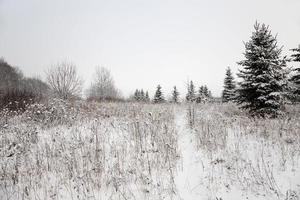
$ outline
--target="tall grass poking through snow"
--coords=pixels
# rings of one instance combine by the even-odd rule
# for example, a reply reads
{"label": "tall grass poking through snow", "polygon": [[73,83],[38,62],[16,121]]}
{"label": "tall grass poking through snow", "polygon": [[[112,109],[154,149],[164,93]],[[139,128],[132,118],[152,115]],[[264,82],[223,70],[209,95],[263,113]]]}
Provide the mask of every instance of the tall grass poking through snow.
{"label": "tall grass poking through snow", "polygon": [[178,155],[177,148],[177,135],[174,123],[174,116],[172,106],[165,105],[119,104],[96,104],[85,105],[78,103],[69,107],[69,103],[59,102],[58,105],[35,105],[22,115],[10,117],[0,129],[0,199],[166,199],[171,199],[174,194],[174,169]]}
{"label": "tall grass poking through snow", "polygon": [[[298,105],[287,109],[289,115],[276,119],[250,119],[232,104],[214,104],[176,105],[163,104],[159,105],[124,103],[65,102],[60,100],[56,100],[51,103],[31,105],[23,114],[0,111],[0,199],[95,199],[179,199],[186,196],[196,199],[296,199],[300,192],[300,110]],[[185,123],[184,108],[187,112]]]}
{"label": "tall grass poking through snow", "polygon": [[[208,190],[204,189],[211,198],[230,198],[231,193],[236,193],[240,192],[255,196],[255,198],[264,197],[261,199],[284,199],[288,191],[294,191],[300,195],[300,132],[299,134],[300,127],[299,114],[291,111],[289,115],[282,118],[274,119],[252,119],[247,117],[233,105],[228,104],[222,105],[215,105],[207,104],[205,105],[193,105],[188,108],[187,123],[192,125],[192,130],[196,137],[196,141],[199,157],[201,160],[203,172],[202,183],[203,187],[208,186]],[[194,112],[193,119],[189,117],[191,112]],[[294,107],[291,109],[298,109],[298,107]]]}

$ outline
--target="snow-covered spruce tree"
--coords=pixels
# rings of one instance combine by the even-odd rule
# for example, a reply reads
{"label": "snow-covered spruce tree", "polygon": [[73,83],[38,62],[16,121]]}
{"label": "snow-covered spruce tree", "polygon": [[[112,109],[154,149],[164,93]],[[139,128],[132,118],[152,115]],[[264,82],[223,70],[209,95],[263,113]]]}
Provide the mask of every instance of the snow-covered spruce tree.
{"label": "snow-covered spruce tree", "polygon": [[187,88],[188,91],[187,92],[186,99],[189,103],[189,101],[191,102],[195,100],[195,87],[192,80],[191,82],[190,80],[190,83],[188,83]]}
{"label": "snow-covered spruce tree", "polygon": [[[300,67],[296,68],[295,67],[294,72],[295,72],[291,78],[291,80],[294,86],[293,90],[293,94],[297,96],[296,98],[299,99],[300,93]],[[291,50],[296,53],[292,54],[294,55],[291,55],[292,61],[296,62],[300,62],[300,44],[299,47]]]}
{"label": "snow-covered spruce tree", "polygon": [[294,49],[291,49],[291,51],[296,52],[292,55],[291,56],[293,61],[298,62],[300,62],[300,44],[299,47]]}
{"label": "snow-covered spruce tree", "polygon": [[143,90],[144,89],[141,89],[140,94],[140,101],[145,101],[145,94]]}
{"label": "snow-covered spruce tree", "polygon": [[275,117],[282,113],[282,109],[284,105],[287,85],[288,84],[286,66],[287,58],[281,58],[281,48],[277,48],[277,41],[276,37],[272,36],[271,32],[265,24],[260,24],[256,22],[254,26],[255,31],[253,32],[250,40],[245,45],[245,60],[238,62],[243,68],[239,70],[238,77],[242,79],[239,83],[239,87],[237,90],[237,95],[236,102],[244,109],[248,110],[251,116],[267,117]]}
{"label": "snow-covered spruce tree", "polygon": [[203,87],[203,93],[205,97],[209,97],[209,91],[207,86],[205,84]]}
{"label": "snow-covered spruce tree", "polygon": [[200,86],[198,92],[196,96],[197,96],[196,99],[196,103],[200,103],[203,102],[204,99],[203,90],[204,89],[203,86]]}
{"label": "snow-covered spruce tree", "polygon": [[231,71],[230,67],[229,66],[226,70],[226,75],[224,81],[224,89],[222,93],[222,102],[228,102],[233,100],[235,95],[235,85],[234,78]]}
{"label": "snow-covered spruce tree", "polygon": [[162,89],[160,85],[159,86],[158,84],[157,89],[154,96],[153,102],[156,103],[163,103],[165,100],[163,94],[161,90]]}
{"label": "snow-covered spruce tree", "polygon": [[187,86],[187,93],[185,99],[186,97],[186,101],[189,101],[190,100],[189,93],[190,89],[190,85],[188,81]]}
{"label": "snow-covered spruce tree", "polygon": [[204,86],[203,85],[199,87],[199,94],[201,97],[204,96]]}
{"label": "snow-covered spruce tree", "polygon": [[176,87],[176,86],[173,87],[172,96],[172,102],[174,103],[178,103],[179,101],[178,97],[179,99],[179,93]]}
{"label": "snow-covered spruce tree", "polygon": [[149,91],[146,91],[145,96],[145,102],[150,102],[150,98],[148,92]]}
{"label": "snow-covered spruce tree", "polygon": [[211,92],[206,85],[202,85],[201,87],[200,85],[199,91],[199,95],[202,97],[211,97],[211,95],[212,97]]}
{"label": "snow-covered spruce tree", "polygon": [[134,95],[134,99],[135,101],[139,101],[140,99],[140,91],[137,89],[136,88]]}
{"label": "snow-covered spruce tree", "polygon": [[214,98],[212,97],[212,93],[209,89],[208,94],[209,99],[210,98]]}
{"label": "snow-covered spruce tree", "polygon": [[212,98],[212,94],[211,92],[206,85],[203,85],[199,87],[198,94],[196,100],[197,103],[206,102],[211,98]]}

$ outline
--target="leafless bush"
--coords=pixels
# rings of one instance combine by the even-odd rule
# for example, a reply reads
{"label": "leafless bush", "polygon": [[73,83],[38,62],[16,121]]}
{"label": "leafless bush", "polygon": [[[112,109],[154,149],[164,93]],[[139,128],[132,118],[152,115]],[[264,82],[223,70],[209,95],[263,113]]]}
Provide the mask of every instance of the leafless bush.
{"label": "leafless bush", "polygon": [[112,76],[109,70],[103,67],[97,67],[95,72],[94,79],[89,89],[88,88],[87,95],[89,100],[104,101],[117,101],[117,100],[121,99],[120,92],[116,87]]}
{"label": "leafless bush", "polygon": [[83,82],[81,78],[78,76],[77,72],[76,67],[74,64],[67,62],[62,62],[53,66],[48,70],[46,74],[47,76],[47,81],[52,90],[57,97],[64,99],[69,99],[75,97],[77,97],[81,95],[82,86]]}

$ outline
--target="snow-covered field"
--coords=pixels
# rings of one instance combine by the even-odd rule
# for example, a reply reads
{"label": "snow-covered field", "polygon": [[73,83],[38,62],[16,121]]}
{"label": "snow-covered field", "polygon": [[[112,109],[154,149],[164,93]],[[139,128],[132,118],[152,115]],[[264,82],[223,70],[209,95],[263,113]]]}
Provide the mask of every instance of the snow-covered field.
{"label": "snow-covered field", "polygon": [[[248,118],[241,113],[233,106],[225,105],[214,106],[210,105],[204,105],[200,106],[188,106],[188,118],[190,129],[185,126],[181,126],[180,146],[179,151],[183,152],[183,168],[182,173],[179,173],[178,188],[184,199],[237,199],[297,199],[300,192],[300,169],[299,165],[300,147],[300,125],[299,116],[291,113],[289,116],[279,119],[254,120]],[[297,108],[293,107],[293,112],[298,114]],[[186,119],[182,116],[179,121]]]}
{"label": "snow-covered field", "polygon": [[212,199],[216,200],[265,199],[297,199],[300,194],[300,106],[290,106],[288,115],[279,119],[254,120],[248,118],[233,105],[202,104],[192,105],[121,103],[99,103],[75,102],[71,103],[55,100],[51,104],[31,106],[25,113],[18,115],[3,110],[0,114],[0,199],[134,199],[171,199],[200,200]]}

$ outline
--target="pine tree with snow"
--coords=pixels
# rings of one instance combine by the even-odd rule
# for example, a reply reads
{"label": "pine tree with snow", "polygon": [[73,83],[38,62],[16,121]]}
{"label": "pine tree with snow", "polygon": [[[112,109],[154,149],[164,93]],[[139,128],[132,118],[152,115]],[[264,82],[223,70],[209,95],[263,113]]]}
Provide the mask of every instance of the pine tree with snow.
{"label": "pine tree with snow", "polygon": [[[294,86],[293,90],[293,94],[297,96],[296,99],[300,99],[299,97],[300,95],[300,67],[294,69],[294,73],[290,80],[292,81],[290,82],[292,82]],[[291,55],[292,61],[296,62],[300,62],[300,44],[299,47],[291,50],[296,53],[292,54],[294,55]]]}
{"label": "pine tree with snow", "polygon": [[204,97],[203,94],[203,86],[201,86],[201,88],[200,86],[197,94],[196,97],[196,103],[200,103],[203,102]]}
{"label": "pine tree with snow", "polygon": [[140,99],[140,91],[137,89],[136,88],[134,95],[134,99],[135,101],[139,101]]}
{"label": "pine tree with snow", "polygon": [[177,86],[174,86],[172,94],[172,102],[174,103],[178,103],[179,102],[179,98],[178,100],[179,96],[179,93],[176,87]]}
{"label": "pine tree with snow", "polygon": [[203,85],[199,87],[198,94],[196,99],[197,99],[196,101],[197,103],[206,102],[211,98],[212,98],[212,94],[211,92],[206,85]]}
{"label": "pine tree with snow", "polygon": [[291,51],[296,52],[292,55],[291,56],[293,61],[298,62],[300,62],[300,44],[299,47],[294,49],[291,49]]}
{"label": "pine tree with snow", "polygon": [[238,73],[238,77],[242,80],[239,84],[239,88],[237,90],[237,96],[236,101],[241,107],[241,108],[249,111],[250,115],[264,117],[268,116],[271,117],[275,117],[279,115],[284,105],[287,85],[288,81],[287,80],[286,63],[288,59],[280,57],[282,49],[277,47],[277,41],[276,37],[272,36],[271,31],[269,31],[269,27],[264,24],[255,23],[254,27],[255,31],[253,32],[250,40],[245,45],[245,60],[239,62],[238,64],[243,67]]}
{"label": "pine tree with snow", "polygon": [[146,91],[145,96],[145,100],[146,102],[150,102],[150,98],[148,92],[149,91]]}
{"label": "pine tree with snow", "polygon": [[145,101],[145,94],[143,90],[144,89],[141,89],[140,94],[140,101]]}
{"label": "pine tree with snow", "polygon": [[208,93],[208,97],[211,98],[212,98],[212,93],[209,89]]}
{"label": "pine tree with snow", "polygon": [[204,86],[200,86],[199,89],[199,95],[202,97],[204,97]]}
{"label": "pine tree with snow", "polygon": [[231,71],[230,67],[229,66],[226,70],[226,75],[224,81],[224,89],[222,93],[222,102],[226,102],[233,101],[233,100],[235,96],[235,85],[234,78]]}
{"label": "pine tree with snow", "polygon": [[211,92],[206,85],[203,85],[199,87],[199,91],[197,92],[199,92],[199,96],[209,98],[212,96],[211,93]]}
{"label": "pine tree with snow", "polygon": [[192,80],[191,82],[190,80],[190,83],[188,83],[188,88],[186,89],[188,89],[186,97],[186,100],[191,102],[194,101],[195,101],[195,96],[196,98],[195,93],[195,87]]}
{"label": "pine tree with snow", "polygon": [[205,84],[203,87],[203,93],[205,97],[208,97],[209,95],[209,91],[207,86]]}
{"label": "pine tree with snow", "polygon": [[155,91],[154,100],[153,98],[154,103],[163,103],[165,100],[163,94],[161,90],[162,89],[160,85],[158,85],[157,88],[156,93]]}
{"label": "pine tree with snow", "polygon": [[186,101],[190,101],[189,90],[190,92],[190,85],[188,81],[187,86],[187,88]]}

